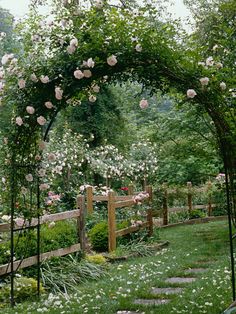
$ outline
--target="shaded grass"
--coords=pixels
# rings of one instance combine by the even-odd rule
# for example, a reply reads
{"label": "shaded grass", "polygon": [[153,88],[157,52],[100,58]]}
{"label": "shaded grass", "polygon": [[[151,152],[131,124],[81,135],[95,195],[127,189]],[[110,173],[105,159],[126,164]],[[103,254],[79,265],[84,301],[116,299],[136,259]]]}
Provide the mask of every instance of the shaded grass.
{"label": "shaded grass", "polygon": [[[170,246],[152,256],[133,258],[128,261],[111,265],[107,276],[103,279],[79,285],[76,294],[70,296],[69,300],[62,299],[51,296],[46,300],[39,303],[26,303],[19,306],[14,310],[4,310],[4,313],[37,313],[41,312],[54,313],[91,313],[112,314],[119,310],[138,310],[152,314],[187,313],[198,314],[202,313],[217,314],[221,313],[231,302],[230,263],[229,256],[228,226],[226,220],[199,225],[183,226],[159,231],[161,239],[170,241]],[[169,304],[156,306],[146,306],[133,304],[134,299],[145,298],[151,299],[160,297],[172,299]],[[179,287],[185,288],[180,295],[154,295],[150,292],[152,287]],[[172,276],[197,277],[196,281],[189,284],[165,284],[165,279]],[[199,261],[204,263],[200,267],[208,268],[208,272],[186,275],[185,269],[199,267]]]}

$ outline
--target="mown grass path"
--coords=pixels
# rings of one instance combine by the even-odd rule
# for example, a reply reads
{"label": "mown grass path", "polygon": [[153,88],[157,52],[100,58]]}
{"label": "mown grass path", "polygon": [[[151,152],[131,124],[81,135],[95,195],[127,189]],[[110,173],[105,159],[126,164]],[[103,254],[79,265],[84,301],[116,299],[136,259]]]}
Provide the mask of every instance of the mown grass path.
{"label": "mown grass path", "polygon": [[[170,241],[169,247],[158,252],[154,256],[141,258],[134,258],[122,263],[114,264],[109,267],[108,275],[96,282],[91,282],[78,286],[77,292],[67,300],[51,296],[46,300],[39,303],[28,303],[13,310],[5,311],[5,313],[62,313],[92,313],[111,314],[126,310],[160,314],[180,313],[195,314],[205,313],[212,314],[220,314],[231,302],[232,295],[231,290],[228,230],[227,221],[221,221],[198,225],[183,226],[159,231],[161,239]],[[167,295],[153,293],[153,288],[163,288],[165,287],[180,287],[184,288],[180,293]],[[154,299],[171,299],[168,304],[156,305],[149,305],[135,304],[136,299]],[[171,284],[164,281],[171,277],[196,277],[195,282],[183,284]],[[207,270],[189,274],[186,269],[202,268]]]}

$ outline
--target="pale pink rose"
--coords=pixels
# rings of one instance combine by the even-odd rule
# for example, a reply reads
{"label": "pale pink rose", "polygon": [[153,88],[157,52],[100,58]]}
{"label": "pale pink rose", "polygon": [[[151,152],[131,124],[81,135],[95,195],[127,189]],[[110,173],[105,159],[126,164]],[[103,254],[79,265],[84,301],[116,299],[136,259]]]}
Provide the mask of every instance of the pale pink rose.
{"label": "pale pink rose", "polygon": [[1,61],[2,65],[5,65],[10,61],[9,54],[5,54],[2,58]]}
{"label": "pale pink rose", "polygon": [[42,191],[48,190],[50,187],[47,183],[43,183],[39,185],[39,189]]}
{"label": "pale pink rose", "polygon": [[44,177],[46,174],[46,170],[43,168],[42,168],[38,170],[38,174],[40,177]]}
{"label": "pale pink rose", "polygon": [[194,98],[197,94],[194,89],[188,89],[187,92],[187,97],[190,98]]}
{"label": "pale pink rose", "polygon": [[67,47],[67,51],[69,54],[73,54],[75,52],[76,48],[76,46],[71,46],[71,45]]}
{"label": "pale pink rose", "polygon": [[49,77],[47,76],[41,75],[40,77],[40,81],[45,84],[49,82]]}
{"label": "pale pink rose", "polygon": [[83,73],[85,78],[90,78],[92,76],[92,72],[89,70],[84,70]]}
{"label": "pale pink rose", "polygon": [[53,107],[53,106],[52,102],[48,101],[46,103],[45,101],[45,105],[48,109],[52,109]]}
{"label": "pale pink rose", "polygon": [[206,61],[206,65],[209,66],[213,66],[214,62],[213,57],[211,56],[207,58]]}
{"label": "pale pink rose", "polygon": [[74,38],[70,40],[70,46],[74,46],[77,47],[78,46],[78,42],[77,38]]}
{"label": "pale pink rose", "polygon": [[34,73],[30,75],[30,79],[34,82],[36,82],[34,83],[38,82],[38,79],[35,73]]}
{"label": "pale pink rose", "polygon": [[43,116],[39,116],[38,118],[37,116],[37,123],[42,126],[45,125],[46,121],[47,122],[45,118]]}
{"label": "pale pink rose", "polygon": [[15,119],[17,125],[19,126],[23,125],[23,121],[21,117],[17,116],[19,117],[16,117],[16,121]]}
{"label": "pale pink rose", "polygon": [[95,65],[95,63],[92,58],[89,58],[87,61],[87,65],[89,68],[93,68]]}
{"label": "pale pink rose", "polygon": [[39,146],[40,151],[41,150],[44,150],[46,147],[46,142],[42,141],[40,141],[38,146]]}
{"label": "pale pink rose", "polygon": [[56,87],[55,90],[55,97],[57,100],[61,100],[63,95],[63,91],[60,87]]}
{"label": "pale pink rose", "polygon": [[84,77],[84,73],[80,70],[76,70],[75,72],[74,70],[74,77],[77,79],[82,79]]}
{"label": "pale pink rose", "polygon": [[36,113],[35,112],[35,108],[31,106],[27,106],[26,109],[27,113],[32,114]]}
{"label": "pale pink rose", "polygon": [[208,77],[204,77],[200,79],[200,82],[202,86],[204,86],[208,85],[209,81],[209,78]]}
{"label": "pale pink rose", "polygon": [[117,56],[113,55],[109,57],[108,56],[107,61],[108,65],[113,66],[115,66],[117,63],[118,62],[116,57]]}
{"label": "pale pink rose", "polygon": [[40,155],[36,155],[35,158],[36,161],[40,161],[41,160],[41,156]]}
{"label": "pale pink rose", "polygon": [[26,81],[23,79],[19,79],[18,81],[18,85],[20,89],[21,89],[25,88],[26,84]]}
{"label": "pale pink rose", "polygon": [[146,99],[142,99],[139,104],[140,108],[142,109],[146,109],[148,106],[148,101]]}
{"label": "pale pink rose", "polygon": [[25,222],[26,221],[22,218],[16,218],[15,220],[15,224],[19,227],[23,227]]}
{"label": "pale pink rose", "polygon": [[32,174],[27,174],[25,177],[26,181],[31,182],[33,181],[33,177]]}
{"label": "pale pink rose", "polygon": [[135,49],[137,52],[141,52],[142,50],[142,46],[139,44],[137,44],[135,48]]}
{"label": "pale pink rose", "polygon": [[97,99],[96,96],[92,95],[89,96],[89,101],[93,103],[96,102]]}
{"label": "pale pink rose", "polygon": [[95,6],[97,9],[101,9],[103,7],[104,3],[102,0],[96,0],[95,2]]}
{"label": "pale pink rose", "polygon": [[221,82],[220,85],[221,90],[226,90],[226,86],[227,87],[225,82]]}
{"label": "pale pink rose", "polygon": [[52,153],[49,153],[48,156],[48,160],[53,162],[54,161],[56,160],[56,155]]}
{"label": "pale pink rose", "polygon": [[92,86],[92,90],[96,93],[99,93],[100,89],[101,88],[97,85],[93,85],[95,86]]}
{"label": "pale pink rose", "polygon": [[28,189],[24,187],[21,187],[21,193],[24,195],[26,195],[28,191]]}

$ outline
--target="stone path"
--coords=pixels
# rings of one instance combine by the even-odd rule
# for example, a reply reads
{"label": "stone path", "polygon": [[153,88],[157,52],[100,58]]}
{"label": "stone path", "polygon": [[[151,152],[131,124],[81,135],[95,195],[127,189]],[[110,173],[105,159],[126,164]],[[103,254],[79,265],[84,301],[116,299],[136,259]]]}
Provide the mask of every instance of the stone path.
{"label": "stone path", "polygon": [[[166,296],[171,295],[177,295],[182,293],[184,289],[184,287],[155,287],[157,288],[153,288],[149,291],[154,295],[162,295]],[[132,302],[136,305],[153,306],[160,306],[164,304],[168,304],[172,300],[170,299],[165,298],[147,299],[143,299],[139,298],[141,299],[137,299]],[[164,282],[166,283],[175,284],[189,284],[195,282],[197,279],[197,277],[171,277],[167,278]],[[203,273],[207,271],[207,268],[203,268],[200,267],[196,268],[190,268],[183,271],[187,274],[199,274]],[[132,311],[125,310],[121,311],[117,311],[117,314],[145,314],[144,312]],[[208,262],[209,263],[211,261],[207,261],[206,263]]]}

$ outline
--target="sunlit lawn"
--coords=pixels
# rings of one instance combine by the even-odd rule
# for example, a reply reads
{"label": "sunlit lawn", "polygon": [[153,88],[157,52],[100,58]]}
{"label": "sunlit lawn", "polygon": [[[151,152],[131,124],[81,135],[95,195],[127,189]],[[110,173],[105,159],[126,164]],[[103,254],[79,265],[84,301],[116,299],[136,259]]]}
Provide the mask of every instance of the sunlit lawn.
{"label": "sunlit lawn", "polygon": [[[197,314],[201,313],[218,314],[222,312],[231,302],[232,295],[231,291],[228,230],[227,221],[188,226],[183,226],[170,229],[161,230],[160,235],[161,239],[169,240],[170,244],[168,248],[162,250],[156,253],[155,256],[131,259],[125,262],[110,265],[108,271],[108,275],[98,281],[89,282],[79,286],[76,294],[70,296],[68,300],[58,297],[49,296],[46,300],[43,300],[39,303],[26,303],[15,308],[15,310],[4,310],[4,313],[36,313],[40,312],[55,313],[105,313],[103,314],[115,313],[119,310],[139,310],[140,312],[161,314],[178,313],[189,313]],[[194,283],[174,286],[183,286],[185,288],[181,294],[168,296],[171,300],[170,304],[154,306],[148,306],[134,305],[133,301],[138,298],[167,298],[164,296],[155,296],[151,294],[151,287],[166,287],[171,285],[164,282],[165,279],[172,276],[186,276],[183,270],[195,267],[204,267],[208,269],[207,272],[193,275],[199,278]]]}

